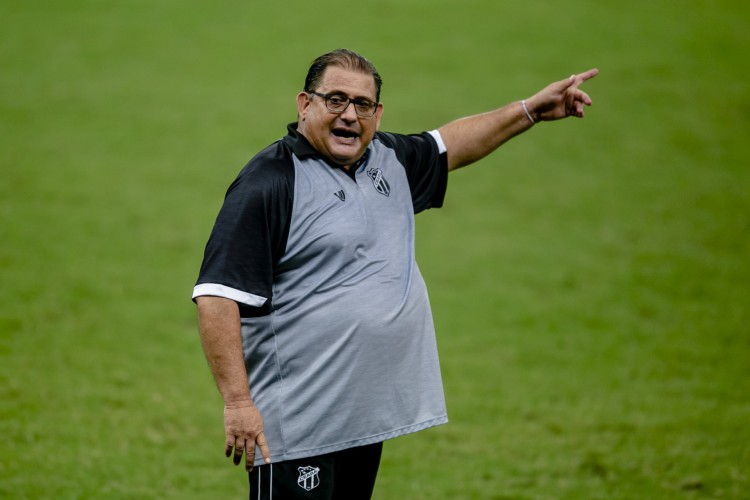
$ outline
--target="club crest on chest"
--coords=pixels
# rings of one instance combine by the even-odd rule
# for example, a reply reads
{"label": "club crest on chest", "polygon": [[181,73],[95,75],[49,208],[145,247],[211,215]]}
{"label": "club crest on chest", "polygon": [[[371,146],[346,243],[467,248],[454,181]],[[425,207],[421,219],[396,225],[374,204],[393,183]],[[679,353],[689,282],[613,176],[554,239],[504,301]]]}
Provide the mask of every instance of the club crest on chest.
{"label": "club crest on chest", "polygon": [[390,193],[390,187],[388,183],[383,174],[382,170],[378,168],[371,168],[366,171],[367,175],[372,181],[374,186],[378,193],[388,197]]}

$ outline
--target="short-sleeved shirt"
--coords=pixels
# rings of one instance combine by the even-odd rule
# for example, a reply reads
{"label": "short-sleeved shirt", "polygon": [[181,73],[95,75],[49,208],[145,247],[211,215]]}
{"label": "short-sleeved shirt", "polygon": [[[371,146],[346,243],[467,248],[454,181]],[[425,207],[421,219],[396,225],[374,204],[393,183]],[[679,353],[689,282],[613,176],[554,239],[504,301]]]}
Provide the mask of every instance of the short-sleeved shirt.
{"label": "short-sleeved shirt", "polygon": [[407,135],[377,132],[361,160],[349,172],[325,160],[291,124],[287,135],[253,157],[230,186],[208,242],[193,297],[208,295],[230,298],[240,305],[244,355],[253,399],[264,419],[264,430],[274,462],[302,458],[378,442],[447,422],[434,328],[426,287],[415,260],[414,213],[442,205],[447,183],[447,157],[438,131]]}

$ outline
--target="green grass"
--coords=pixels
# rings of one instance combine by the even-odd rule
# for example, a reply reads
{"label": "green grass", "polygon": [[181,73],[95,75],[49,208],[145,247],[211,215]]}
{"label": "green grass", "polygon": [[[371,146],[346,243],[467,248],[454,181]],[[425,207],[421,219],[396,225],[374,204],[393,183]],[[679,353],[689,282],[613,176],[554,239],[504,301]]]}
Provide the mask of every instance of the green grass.
{"label": "green grass", "polygon": [[0,3],[0,317],[0,498],[246,498],[246,477],[222,457],[221,403],[200,350],[191,293],[206,239],[226,188],[249,156],[283,134],[311,58],[343,45],[370,56],[384,76],[385,130],[414,132],[524,97],[553,80],[597,65],[602,74],[585,85],[595,101],[585,120],[542,125],[476,165],[451,175],[446,206],[418,216],[418,258],[431,292],[451,423],[387,443],[375,495],[377,499],[603,499],[744,498],[750,490],[750,175],[747,160],[750,68],[743,62],[750,45],[750,8],[736,2],[527,2],[367,1],[343,7],[337,3],[146,1],[9,2]]}

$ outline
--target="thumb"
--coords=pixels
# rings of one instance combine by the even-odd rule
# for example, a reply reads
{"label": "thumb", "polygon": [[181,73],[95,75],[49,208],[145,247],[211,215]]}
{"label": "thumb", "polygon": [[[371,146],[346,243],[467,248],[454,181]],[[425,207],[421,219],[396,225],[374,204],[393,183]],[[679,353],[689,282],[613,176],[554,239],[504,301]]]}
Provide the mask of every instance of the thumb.
{"label": "thumb", "polygon": [[576,75],[572,74],[570,77],[560,82],[562,83],[561,88],[562,90],[566,90],[572,86],[575,85],[576,81]]}
{"label": "thumb", "polygon": [[574,74],[568,78],[554,82],[547,87],[547,89],[555,94],[564,94],[570,87],[575,85],[576,81],[576,75]]}

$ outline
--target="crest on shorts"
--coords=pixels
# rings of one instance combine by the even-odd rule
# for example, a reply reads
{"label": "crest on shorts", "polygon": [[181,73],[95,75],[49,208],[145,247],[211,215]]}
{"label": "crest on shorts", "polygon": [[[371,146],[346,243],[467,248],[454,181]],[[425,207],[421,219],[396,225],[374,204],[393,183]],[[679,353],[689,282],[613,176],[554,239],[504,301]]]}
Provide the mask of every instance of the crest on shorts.
{"label": "crest on shorts", "polygon": [[320,481],[318,475],[320,469],[316,467],[305,466],[303,467],[298,467],[299,475],[297,482],[299,486],[307,491],[309,491],[315,488],[319,485]]}
{"label": "crest on shorts", "polygon": [[386,179],[384,178],[382,170],[378,168],[371,168],[366,171],[367,174],[371,179],[376,190],[381,194],[388,197],[390,192],[390,187]]}

